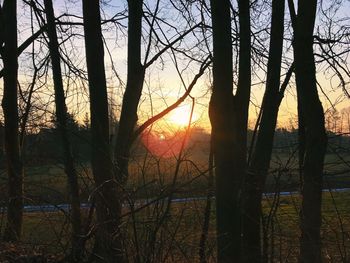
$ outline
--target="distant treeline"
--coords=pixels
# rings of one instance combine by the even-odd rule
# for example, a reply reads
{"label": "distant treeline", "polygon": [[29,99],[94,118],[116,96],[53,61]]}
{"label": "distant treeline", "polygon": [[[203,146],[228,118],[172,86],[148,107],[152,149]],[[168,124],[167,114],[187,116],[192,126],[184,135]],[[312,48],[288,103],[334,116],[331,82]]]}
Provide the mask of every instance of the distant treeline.
{"label": "distant treeline", "polygon": [[[33,166],[58,163],[62,163],[63,152],[59,133],[57,129],[54,120],[53,125],[41,128],[39,132],[34,134],[27,134],[25,138],[23,155],[24,159],[25,166]],[[90,160],[91,150],[90,127],[88,123],[82,124],[78,122],[70,115],[68,126],[70,131],[74,157],[77,162],[86,162]],[[274,138],[274,153],[291,153],[296,150],[298,138],[298,131],[295,129],[290,130],[283,128],[277,128]],[[191,131],[189,138],[189,142],[187,147],[191,147],[191,151],[202,151],[209,152],[209,147],[210,135],[206,130],[199,127],[194,127]],[[336,152],[341,153],[350,152],[350,136],[341,134],[336,134],[332,132],[328,132],[328,138],[329,142],[328,151],[330,153]],[[0,164],[3,169],[4,165],[4,133],[2,123],[0,123],[0,136],[1,140],[0,149]],[[142,153],[147,151],[143,144],[141,139],[136,144],[133,152]],[[254,132],[251,130],[248,131],[248,142],[251,143]],[[178,132],[172,135],[167,136],[181,136],[182,132]]]}

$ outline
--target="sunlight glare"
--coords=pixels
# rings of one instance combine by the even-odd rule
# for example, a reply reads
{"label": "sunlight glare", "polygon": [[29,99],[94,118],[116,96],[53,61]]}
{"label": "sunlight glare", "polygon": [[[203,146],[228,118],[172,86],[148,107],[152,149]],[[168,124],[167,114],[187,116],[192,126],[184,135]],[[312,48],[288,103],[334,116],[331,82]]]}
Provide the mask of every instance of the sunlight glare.
{"label": "sunlight glare", "polygon": [[[183,127],[188,125],[192,106],[189,104],[185,104],[178,107],[172,111],[167,119],[168,121],[177,126]],[[198,116],[195,111],[193,114],[191,122],[193,122],[197,120],[198,118]]]}

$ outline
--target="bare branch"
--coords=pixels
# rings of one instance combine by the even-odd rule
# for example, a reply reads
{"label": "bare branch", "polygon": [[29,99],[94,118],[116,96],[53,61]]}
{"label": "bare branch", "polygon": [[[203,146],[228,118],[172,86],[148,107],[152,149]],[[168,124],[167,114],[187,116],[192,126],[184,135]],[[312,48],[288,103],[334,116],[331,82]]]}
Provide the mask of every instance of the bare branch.
{"label": "bare branch", "polygon": [[167,108],[163,110],[163,111],[152,117],[143,123],[134,133],[131,140],[132,142],[148,127],[155,122],[160,119],[180,105],[189,95],[200,77],[202,76],[211,63],[211,58],[207,57],[200,69],[188,87],[185,93],[174,103]]}
{"label": "bare branch", "polygon": [[161,50],[152,58],[144,65],[144,68],[147,68],[155,62],[159,57],[176,43],[190,33],[196,28],[202,25],[202,22],[200,22],[186,31],[181,35],[179,36],[174,40],[167,45]]}

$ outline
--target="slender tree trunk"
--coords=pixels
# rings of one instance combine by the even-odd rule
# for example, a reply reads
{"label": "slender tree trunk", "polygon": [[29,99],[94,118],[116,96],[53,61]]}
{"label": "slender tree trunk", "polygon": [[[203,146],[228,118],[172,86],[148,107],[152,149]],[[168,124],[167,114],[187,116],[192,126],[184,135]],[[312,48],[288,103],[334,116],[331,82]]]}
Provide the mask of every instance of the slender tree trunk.
{"label": "slender tree trunk", "polygon": [[15,241],[21,238],[23,215],[23,166],[20,155],[19,138],[19,126],[17,94],[17,72],[18,68],[17,55],[17,18],[16,14],[17,0],[4,0],[2,13],[4,26],[4,33],[3,38],[4,42],[4,46],[2,54],[4,67],[4,93],[2,103],[5,121],[5,146],[8,177],[8,192],[7,225],[4,234],[4,239],[8,241]]}
{"label": "slender tree trunk", "polygon": [[323,172],[324,158],[326,150],[327,140],[324,123],[324,115],[322,105],[319,99],[317,89],[315,71],[315,65],[313,51],[313,34],[317,4],[317,0],[312,0],[308,1],[298,1],[298,13],[296,21],[294,51],[298,100],[304,110],[301,112],[305,128],[305,146],[301,172],[303,180],[301,217],[300,262],[321,262],[321,246],[320,229],[322,221],[321,216],[322,189],[323,183]]}
{"label": "slender tree trunk", "polygon": [[232,60],[231,21],[230,12],[230,0],[221,1],[211,0],[213,32],[213,46],[214,50],[213,67],[213,90],[209,107],[209,114],[212,127],[212,137],[216,179],[216,202],[217,224],[218,254],[218,262],[240,262],[241,258],[241,209],[240,198],[242,187],[242,183],[246,168],[246,157],[247,123],[250,89],[250,32],[249,9],[249,1],[243,0],[238,1],[239,7],[240,41],[239,70],[239,78],[236,96],[233,95]]}
{"label": "slender tree trunk", "polygon": [[92,142],[92,169],[96,187],[96,202],[97,220],[94,256],[94,260],[98,262],[122,262],[124,257],[120,229],[121,203],[121,198],[118,185],[115,180],[113,169],[113,164],[110,151],[109,133],[108,105],[104,61],[104,50],[102,38],[100,12],[99,0],[83,0],[83,11],[86,52],[90,97],[91,124]]}
{"label": "slender tree trunk", "polygon": [[127,82],[125,91],[123,101],[115,149],[115,155],[117,175],[118,180],[124,183],[127,178],[130,149],[132,142],[132,138],[137,120],[137,110],[143,87],[145,69],[141,62],[141,43],[142,15],[143,13],[142,8],[143,0],[128,0],[128,7],[129,11],[128,22],[128,52],[127,75]]}
{"label": "slender tree trunk", "polygon": [[261,235],[261,223],[262,209],[261,205],[263,192],[270,163],[273,145],[273,141],[277,119],[278,111],[283,95],[283,89],[280,93],[280,81],[281,61],[283,45],[284,17],[284,0],[272,0],[272,13],[269,58],[268,63],[266,88],[262,104],[261,120],[255,147],[252,157],[248,173],[247,172],[245,183],[243,224],[244,256],[244,262],[262,262]]}
{"label": "slender tree trunk", "polygon": [[[298,154],[300,183],[301,188],[302,190],[303,184],[303,178],[302,173],[304,162],[305,149],[306,137],[305,125],[303,108],[304,106],[302,102],[301,101],[301,96],[297,96],[297,100],[298,124]],[[288,0],[288,4],[292,25],[294,32],[294,36],[292,42],[292,43],[294,50],[294,54],[295,52],[295,39],[295,35],[297,24],[297,17],[293,0]]]}
{"label": "slender tree trunk", "polygon": [[82,250],[81,229],[82,225],[81,221],[80,204],[79,189],[77,172],[75,168],[71,146],[71,142],[69,138],[69,132],[67,129],[67,118],[68,114],[65,99],[64,89],[62,79],[59,48],[55,23],[54,8],[53,10],[52,0],[46,0],[44,1],[48,27],[47,32],[49,40],[49,48],[52,65],[52,71],[54,83],[57,125],[58,129],[61,134],[65,172],[67,176],[71,202],[72,237],[72,261],[76,262],[80,260],[82,255]]}

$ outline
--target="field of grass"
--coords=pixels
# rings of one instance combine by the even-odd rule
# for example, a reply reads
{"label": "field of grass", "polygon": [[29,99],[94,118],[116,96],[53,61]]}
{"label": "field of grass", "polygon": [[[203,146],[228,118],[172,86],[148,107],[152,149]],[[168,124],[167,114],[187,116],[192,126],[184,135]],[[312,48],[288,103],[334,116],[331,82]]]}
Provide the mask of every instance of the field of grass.
{"label": "field of grass", "polygon": [[[321,234],[323,245],[323,250],[324,262],[348,262],[350,254],[350,192],[323,192],[322,218],[323,222],[321,230]],[[274,247],[274,254],[278,263],[282,258],[284,263],[288,254],[288,262],[295,262],[299,252],[299,245],[298,241],[299,235],[299,220],[298,216],[300,211],[300,196],[294,195],[281,197],[278,203],[278,208],[274,215],[271,217],[269,227],[269,239],[270,245]],[[268,201],[264,201],[266,214],[270,211],[270,206],[273,201],[271,196]]]}
{"label": "field of grass", "polygon": [[[136,156],[130,163],[129,170],[130,174],[127,187],[128,192],[138,198],[144,198],[173,184],[180,186],[176,194],[179,196],[196,196],[205,194],[208,183],[208,176],[207,153],[193,150],[186,153],[182,158],[180,162],[180,169],[175,176],[177,162],[177,158],[168,158],[164,159],[149,155]],[[68,202],[67,183],[63,167],[60,163],[56,165],[45,165],[38,167],[25,167],[25,195],[27,204],[48,203],[60,204]],[[273,155],[271,162],[271,171],[268,177],[266,189],[267,192],[297,190],[299,189],[299,177],[297,167],[297,158],[295,154],[278,153]],[[326,156],[324,188],[341,188],[350,187],[350,155],[342,155],[330,154]],[[80,179],[80,183],[82,199],[85,203],[94,187],[90,168],[89,164],[77,164]],[[3,171],[0,175],[0,189],[6,189],[6,173]],[[6,191],[2,191],[0,195],[1,200],[6,200],[5,195]]]}
{"label": "field of grass", "polygon": [[[161,223],[167,203],[165,199],[145,208],[131,216],[125,216],[124,232],[125,242],[130,257],[136,256],[138,250],[141,258],[153,258],[154,262],[198,262],[199,241],[202,229],[205,200],[201,200],[172,204],[169,212]],[[300,197],[296,195],[281,196],[278,203],[274,203],[274,198],[270,196],[264,199],[263,204],[264,208],[265,222],[266,237],[269,245],[269,255],[273,256],[275,262],[297,262],[298,253],[299,223],[298,217],[300,205]],[[323,252],[324,262],[348,262],[350,254],[350,192],[325,192],[323,196],[323,221],[322,230]],[[26,213],[24,219],[23,242],[38,247],[45,253],[63,254],[69,249],[69,216],[63,212],[44,213]],[[215,261],[216,246],[215,233],[215,204],[213,200],[213,206],[206,249],[206,255],[210,263]],[[274,204],[279,206],[274,213],[270,214],[271,208]],[[124,212],[129,213],[130,209],[125,207]],[[91,243],[87,246],[91,248]]]}
{"label": "field of grass", "polygon": [[[124,235],[130,257],[138,255],[142,258],[152,258],[154,262],[198,262],[198,253],[205,203],[204,199],[172,204],[168,213],[164,214],[168,204],[166,199],[161,199],[132,216],[125,216]],[[173,197],[181,197],[206,196],[208,188],[208,176],[207,151],[187,151],[179,161],[176,157],[170,158],[160,158],[151,154],[135,156],[129,167],[130,176],[125,193],[128,200],[151,199],[169,190],[174,190]],[[300,198],[298,195],[282,196],[276,199],[270,195],[264,199],[265,238],[268,243],[269,254],[277,262],[297,262],[298,251]],[[350,258],[350,192],[331,192],[324,192],[322,237],[323,241],[323,253],[325,262],[348,262]],[[47,253],[64,254],[69,248],[70,227],[69,216],[64,210],[57,212],[46,212],[26,213],[24,217],[24,243],[37,246]],[[62,164],[25,168],[25,203],[32,205],[69,203],[66,180]],[[275,153],[271,162],[271,171],[269,175],[266,192],[299,190],[299,179],[296,154]],[[325,173],[325,188],[341,188],[350,186],[350,155],[326,155]],[[90,167],[87,163],[77,165],[79,173],[82,201],[86,202],[94,187]],[[215,232],[215,212],[213,207],[206,250],[209,261],[215,262],[216,245]],[[0,176],[0,188],[6,189],[6,179],[4,171]],[[5,223],[5,215],[1,215],[0,224],[1,230]],[[6,197],[2,190],[1,199],[5,205]],[[124,213],[130,212],[127,205]],[[177,171],[177,166],[180,161],[180,165]]]}

